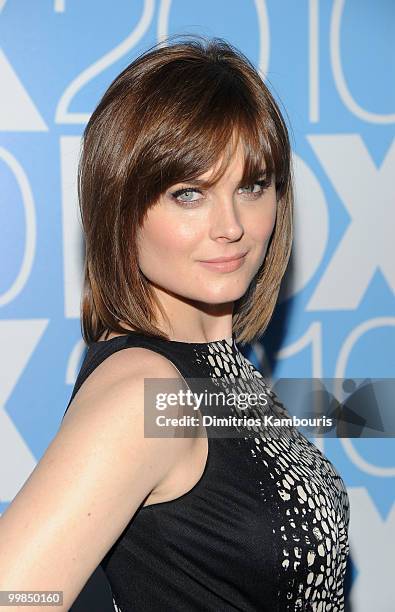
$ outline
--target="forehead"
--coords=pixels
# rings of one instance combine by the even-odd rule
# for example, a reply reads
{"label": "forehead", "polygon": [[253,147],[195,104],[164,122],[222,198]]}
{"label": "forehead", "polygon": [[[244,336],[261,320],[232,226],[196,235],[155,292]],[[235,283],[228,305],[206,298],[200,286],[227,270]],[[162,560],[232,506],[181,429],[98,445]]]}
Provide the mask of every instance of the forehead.
{"label": "forehead", "polygon": [[[229,158],[226,163],[225,171],[221,179],[223,181],[225,181],[232,177],[236,174],[241,175],[243,171],[244,163],[244,155],[242,147],[239,144],[236,149]],[[221,156],[217,161],[208,171],[198,177],[203,180],[209,180],[217,173],[221,166],[224,162],[224,156]]]}
{"label": "forehead", "polygon": [[[225,159],[225,155],[222,155],[210,169],[196,177],[197,182],[204,184],[211,181],[212,177],[217,176],[217,172],[221,169],[222,165],[224,168],[222,176],[218,180],[218,182],[227,182],[233,180],[237,181],[243,176],[245,164],[245,153],[242,144],[239,142],[237,146]],[[264,173],[266,165],[264,159],[260,165],[259,173]]]}

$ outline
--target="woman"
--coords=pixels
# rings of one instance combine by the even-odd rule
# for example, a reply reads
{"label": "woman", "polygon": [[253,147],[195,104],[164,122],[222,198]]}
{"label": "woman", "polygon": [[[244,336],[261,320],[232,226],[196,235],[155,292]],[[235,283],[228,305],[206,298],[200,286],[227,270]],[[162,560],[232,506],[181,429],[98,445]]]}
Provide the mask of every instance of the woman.
{"label": "woman", "polygon": [[[2,564],[1,588],[63,589],[63,611],[68,609],[95,568],[101,563],[111,586],[116,610],[228,611],[344,610],[343,582],[348,550],[349,505],[345,485],[330,461],[294,427],[275,434],[274,430],[239,421],[225,429],[204,424],[204,418],[217,410],[209,403],[188,411],[180,402],[165,409],[172,421],[163,435],[143,436],[153,411],[145,396],[144,379],[154,378],[170,384],[173,390],[197,390],[193,378],[212,382],[212,387],[262,392],[264,400],[261,405],[227,406],[221,414],[234,417],[287,414],[256,369],[240,352],[238,344],[252,341],[263,333],[272,315],[291,249],[293,196],[290,145],[286,126],[273,96],[246,57],[221,39],[195,39],[155,46],[128,65],[107,90],[85,129],[79,169],[79,195],[86,246],[85,285],[82,306],[82,331],[89,348],[78,377],[62,425],[36,469],[1,520],[0,536],[8,557]],[[180,416],[199,416],[198,423],[180,430],[173,420]],[[16,573],[17,559],[23,569]]]}

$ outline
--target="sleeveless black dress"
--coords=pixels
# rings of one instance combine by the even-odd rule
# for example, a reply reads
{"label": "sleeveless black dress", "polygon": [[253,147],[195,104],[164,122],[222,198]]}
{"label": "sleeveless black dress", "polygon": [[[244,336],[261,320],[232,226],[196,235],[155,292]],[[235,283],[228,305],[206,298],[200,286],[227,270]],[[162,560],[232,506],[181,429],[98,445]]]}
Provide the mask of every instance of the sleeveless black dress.
{"label": "sleeveless black dress", "polygon": [[[280,435],[271,434],[270,429],[248,424],[235,426],[236,436],[220,435],[215,426],[207,425],[208,455],[204,471],[200,479],[188,492],[173,500],[140,507],[100,564],[111,586],[114,609],[123,612],[221,612],[344,611],[344,578],[348,553],[349,500],[344,482],[332,464],[314,444],[292,425]],[[91,344],[86,354],[69,402],[92,371],[115,351],[137,346],[148,348],[167,357],[186,379],[210,378],[215,386],[221,381],[235,382],[246,392],[263,391],[269,400],[264,410],[277,416],[289,416],[260,373],[238,348],[234,337],[207,343],[188,343],[163,340],[132,332],[126,335]],[[242,410],[232,405],[227,409],[232,416],[257,417],[263,409],[255,405]],[[210,408],[201,406],[201,414],[209,413]]]}

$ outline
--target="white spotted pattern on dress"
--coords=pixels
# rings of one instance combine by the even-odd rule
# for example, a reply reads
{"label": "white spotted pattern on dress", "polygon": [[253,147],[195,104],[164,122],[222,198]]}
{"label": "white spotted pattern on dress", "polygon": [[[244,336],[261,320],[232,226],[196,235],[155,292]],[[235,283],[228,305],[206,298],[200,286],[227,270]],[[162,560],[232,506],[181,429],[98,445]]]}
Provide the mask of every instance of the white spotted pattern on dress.
{"label": "white spotted pattern on dress", "polygon": [[[279,527],[278,532],[273,528],[273,536],[276,540],[279,562],[278,572],[282,574],[281,584],[285,586],[278,591],[279,611],[344,612],[344,578],[349,551],[348,534],[350,511],[348,494],[344,482],[332,464],[318,448],[293,426],[281,430],[281,436],[278,429],[245,426],[244,430],[248,435],[240,438],[240,443],[250,444],[251,460],[262,466],[269,478],[274,480],[277,488]],[[266,383],[262,375],[240,351],[233,338],[207,344],[208,353],[194,348],[197,363],[202,363],[202,358],[210,368],[210,376],[223,386],[236,392],[267,393],[268,406],[250,406],[244,410],[232,407],[237,416],[255,417],[264,415],[264,410],[278,417],[289,417],[290,415]],[[264,479],[262,479],[260,493],[265,501]]]}

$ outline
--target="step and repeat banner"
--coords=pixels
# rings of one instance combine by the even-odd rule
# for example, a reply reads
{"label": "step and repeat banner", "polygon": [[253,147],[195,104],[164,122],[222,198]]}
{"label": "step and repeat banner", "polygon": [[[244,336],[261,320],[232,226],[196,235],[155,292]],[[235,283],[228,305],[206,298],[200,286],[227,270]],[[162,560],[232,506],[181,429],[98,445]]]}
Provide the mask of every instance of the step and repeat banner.
{"label": "step and repeat banner", "polygon": [[[261,72],[284,113],[290,129],[296,180],[295,237],[292,256],[273,321],[261,341],[249,346],[246,354],[268,378],[389,379],[395,375],[395,249],[394,245],[395,217],[395,1],[389,0],[115,0],[108,2],[65,0],[0,0],[0,354],[0,514],[4,511],[36,465],[58,428],[85,351],[79,323],[83,247],[77,202],[76,175],[81,133],[105,89],[120,71],[140,53],[169,34],[184,33],[223,37],[244,52]],[[347,608],[353,612],[389,612],[395,609],[393,582],[395,538],[395,439],[384,435],[365,437],[317,437],[313,440],[333,462],[346,483],[351,502],[350,557],[347,572]]]}

